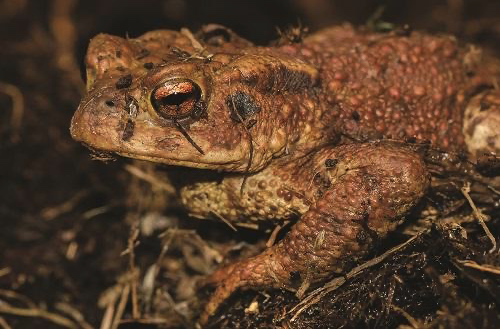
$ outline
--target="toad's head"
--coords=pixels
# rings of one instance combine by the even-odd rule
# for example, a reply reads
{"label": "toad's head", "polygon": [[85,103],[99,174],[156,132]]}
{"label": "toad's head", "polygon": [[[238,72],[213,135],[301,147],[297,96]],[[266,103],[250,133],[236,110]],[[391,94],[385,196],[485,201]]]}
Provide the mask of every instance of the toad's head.
{"label": "toad's head", "polygon": [[262,168],[273,158],[283,155],[301,143],[311,131],[312,121],[316,119],[312,90],[318,79],[318,73],[313,67],[269,48],[255,47],[221,26],[209,26],[195,36],[188,31],[152,31],[136,39],[126,39],[102,34],[92,39],[86,57],[87,85],[88,93],[81,102],[71,122],[71,134],[74,139],[97,151],[114,153],[124,156],[173,165],[232,171],[254,171]]}

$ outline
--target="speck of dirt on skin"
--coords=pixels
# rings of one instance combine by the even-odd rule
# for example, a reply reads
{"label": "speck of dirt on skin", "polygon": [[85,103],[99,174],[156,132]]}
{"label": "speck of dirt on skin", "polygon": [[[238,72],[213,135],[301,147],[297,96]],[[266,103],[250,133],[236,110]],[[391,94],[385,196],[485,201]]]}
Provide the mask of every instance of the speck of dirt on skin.
{"label": "speck of dirt on skin", "polygon": [[338,162],[338,160],[337,159],[333,159],[329,158],[325,160],[325,165],[327,168],[331,168],[335,167]]}
{"label": "speck of dirt on skin", "polygon": [[116,89],[122,89],[130,87],[132,83],[132,76],[131,74],[127,74],[127,75],[120,77],[117,81],[115,85]]}
{"label": "speck of dirt on skin", "polygon": [[130,119],[128,119],[124,130],[122,136],[122,140],[126,141],[130,140],[134,133],[135,123],[135,122]]}

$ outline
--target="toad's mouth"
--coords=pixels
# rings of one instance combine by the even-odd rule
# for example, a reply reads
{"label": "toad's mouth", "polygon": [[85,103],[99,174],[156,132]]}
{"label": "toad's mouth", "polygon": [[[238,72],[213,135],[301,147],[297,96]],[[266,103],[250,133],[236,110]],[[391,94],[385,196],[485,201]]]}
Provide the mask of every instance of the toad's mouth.
{"label": "toad's mouth", "polygon": [[246,143],[235,144],[235,148],[229,149],[222,146],[213,145],[213,138],[210,131],[203,126],[193,127],[180,127],[162,126],[145,115],[130,119],[129,114],[118,109],[110,109],[90,103],[90,106],[80,106],[72,120],[70,131],[73,138],[91,150],[95,159],[111,160],[115,155],[169,165],[232,171],[239,168],[244,168],[244,162],[241,155],[247,147]]}
{"label": "toad's mouth", "polygon": [[235,166],[240,163],[236,161],[205,162],[198,161],[187,159],[182,159],[165,157],[155,156],[144,154],[123,152],[119,151],[115,151],[114,154],[122,157],[146,161],[151,162],[162,165],[178,167],[184,167],[189,168],[195,170],[209,170],[214,171],[214,166],[218,166],[221,170],[225,166],[231,166],[233,163]]}
{"label": "toad's mouth", "polygon": [[118,158],[117,157],[113,152],[105,151],[97,149],[88,144],[82,141],[82,145],[86,147],[89,151],[90,153],[90,157],[95,160],[99,160],[105,162],[110,161],[114,161]]}

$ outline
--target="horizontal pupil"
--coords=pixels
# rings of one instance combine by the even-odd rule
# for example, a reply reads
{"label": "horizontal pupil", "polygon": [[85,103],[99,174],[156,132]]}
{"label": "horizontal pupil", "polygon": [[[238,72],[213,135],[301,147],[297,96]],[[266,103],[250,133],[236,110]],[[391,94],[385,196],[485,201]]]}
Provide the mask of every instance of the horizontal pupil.
{"label": "horizontal pupil", "polygon": [[191,93],[177,93],[166,96],[160,99],[160,101],[163,106],[178,105],[183,105],[183,103],[193,98],[193,94]]}

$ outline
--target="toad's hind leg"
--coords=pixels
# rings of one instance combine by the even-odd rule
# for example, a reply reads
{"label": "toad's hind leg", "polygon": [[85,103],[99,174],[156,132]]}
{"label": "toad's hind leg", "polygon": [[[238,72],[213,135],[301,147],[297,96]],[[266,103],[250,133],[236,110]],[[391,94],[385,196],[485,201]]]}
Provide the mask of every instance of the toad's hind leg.
{"label": "toad's hind leg", "polygon": [[[238,288],[281,287],[295,289],[305,284],[317,282],[334,273],[342,273],[351,264],[367,253],[376,238],[383,237],[400,223],[402,217],[423,195],[429,183],[429,177],[424,164],[419,155],[396,146],[383,143],[355,144],[324,149],[313,156],[313,162],[308,162],[315,168],[323,167],[323,174],[330,179],[331,185],[320,192],[316,201],[292,228],[285,238],[261,254],[218,270],[208,280],[217,285],[216,291],[211,297],[200,320],[201,324],[206,322],[224,300]],[[334,159],[338,161],[335,167],[325,167],[325,159]],[[310,173],[303,181],[310,181]]]}

